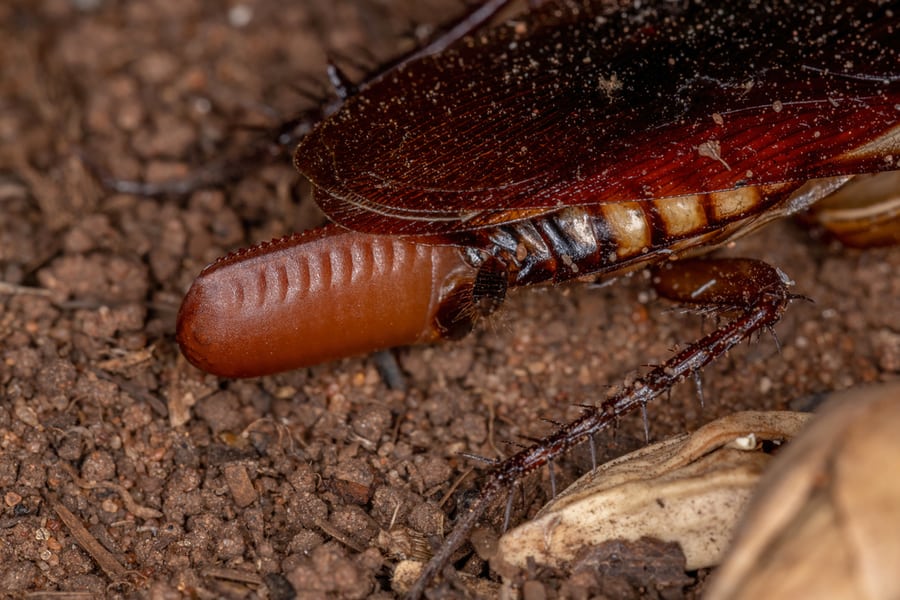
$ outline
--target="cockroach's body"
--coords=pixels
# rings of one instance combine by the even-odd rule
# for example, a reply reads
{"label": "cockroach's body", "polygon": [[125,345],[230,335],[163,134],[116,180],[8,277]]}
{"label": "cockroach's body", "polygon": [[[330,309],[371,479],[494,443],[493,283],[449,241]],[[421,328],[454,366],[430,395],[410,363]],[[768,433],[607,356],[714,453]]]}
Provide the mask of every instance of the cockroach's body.
{"label": "cockroach's body", "polygon": [[863,1],[828,7],[742,4],[724,8],[666,3],[635,9],[610,9],[606,2],[551,3],[520,20],[464,40],[440,54],[415,60],[378,78],[301,141],[294,162],[316,187],[316,199],[330,217],[351,231],[332,228],[282,239],[225,257],[202,272],[181,308],[178,339],[187,357],[200,368],[227,377],[257,376],[399,345],[459,337],[502,300],[506,287],[614,274],[719,243],[775,217],[803,208],[840,186],[848,175],[897,169],[900,94],[895,5]]}
{"label": "cockroach's body", "polygon": [[[189,360],[202,369],[228,378],[261,375],[398,345],[459,337],[500,303],[508,287],[613,275],[712,247],[778,217],[801,210],[842,187],[856,175],[897,170],[900,157],[900,4],[865,0],[817,2],[641,3],[636,7],[598,1],[564,2],[549,2],[519,20],[461,40],[439,53],[406,62],[369,82],[299,143],[294,162],[314,185],[317,202],[337,224],[227,255],[203,271],[185,298],[178,320],[178,341]],[[745,306],[742,316],[689,347],[630,389],[497,468],[482,497],[481,507],[518,479],[696,370],[760,327],[772,326],[790,297],[776,271],[738,264],[743,273],[730,282],[742,298],[718,287],[730,277],[706,270],[689,290],[662,283],[675,297]],[[887,217],[867,215],[867,223],[891,218],[883,238],[897,240],[896,200]],[[425,574],[431,577],[459,539],[459,534]]]}
{"label": "cockroach's body", "polygon": [[[683,251],[730,239],[733,235],[791,209],[785,200],[796,185],[769,185],[764,194],[757,188],[652,202],[635,202],[566,208],[533,218],[461,234],[472,244],[464,246],[434,244],[420,238],[365,234],[332,227],[292,236],[233,253],[210,266],[200,275],[186,298],[179,318],[179,338],[185,355],[199,368],[226,377],[258,376],[394,346],[456,338],[468,333],[478,318],[492,311],[502,300],[507,286],[563,281],[584,276],[610,275],[677,255]],[[816,198],[839,183],[828,180],[809,187],[798,199]]]}

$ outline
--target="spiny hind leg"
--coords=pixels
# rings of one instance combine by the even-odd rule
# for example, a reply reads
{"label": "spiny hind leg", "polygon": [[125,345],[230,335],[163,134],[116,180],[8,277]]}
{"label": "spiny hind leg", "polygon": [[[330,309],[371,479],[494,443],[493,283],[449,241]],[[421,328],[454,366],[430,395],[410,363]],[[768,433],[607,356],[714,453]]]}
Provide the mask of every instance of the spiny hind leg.
{"label": "spiny hind leg", "polygon": [[433,578],[445,568],[456,551],[466,540],[470,532],[487,509],[512,491],[529,474],[545,466],[616,422],[621,417],[644,407],[652,400],[722,355],[753,333],[774,326],[793,297],[789,292],[787,278],[778,270],[760,261],[744,259],[683,261],[678,270],[663,269],[657,285],[676,298],[689,298],[706,305],[715,304],[735,311],[735,316],[731,320],[680,351],[598,406],[586,406],[582,416],[496,465],[488,474],[479,496],[457,519],[455,526],[432,558],[421,571],[417,580],[409,590],[409,598],[420,598]]}

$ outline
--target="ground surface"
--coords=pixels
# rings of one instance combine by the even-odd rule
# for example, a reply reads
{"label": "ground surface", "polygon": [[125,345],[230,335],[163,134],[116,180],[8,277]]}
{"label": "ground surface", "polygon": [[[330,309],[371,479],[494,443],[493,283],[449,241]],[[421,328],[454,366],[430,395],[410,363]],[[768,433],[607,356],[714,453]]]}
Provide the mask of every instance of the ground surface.
{"label": "ground surface", "polygon": [[[226,598],[391,597],[390,576],[400,541],[435,533],[451,516],[459,493],[478,485],[472,474],[452,493],[449,486],[472,465],[459,451],[495,458],[511,450],[502,441],[550,431],[541,417],[561,421],[578,415],[575,404],[594,402],[641,365],[665,359],[672,347],[698,337],[701,322],[653,298],[641,274],[600,289],[577,287],[519,292],[490,324],[460,343],[397,351],[408,389],[391,392],[366,357],[257,380],[225,381],[199,373],[181,358],[172,338],[179,299],[202,266],[231,249],[313,225],[319,217],[285,157],[260,165],[235,182],[176,197],[150,198],[106,191],[86,170],[80,156],[117,177],[157,181],[186,174],[238,149],[257,134],[242,125],[271,127],[309,104],[298,89],[323,70],[326,47],[350,56],[389,56],[409,22],[432,23],[458,8],[453,2],[418,3],[416,9],[398,13],[394,3],[311,0],[280,2],[14,0],[0,4],[0,345],[0,595],[37,598],[39,592],[76,591],[79,597]],[[650,408],[651,434],[656,439],[695,428],[714,417],[739,409],[801,406],[821,392],[897,377],[900,366],[900,254],[896,250],[852,251],[819,242],[794,223],[781,222],[738,243],[732,252],[766,259],[788,272],[815,303],[796,303],[779,326],[780,356],[770,338],[743,346],[705,372],[706,409],[701,412],[687,384]],[[632,418],[600,445],[608,457],[636,447],[642,438],[640,418]],[[546,473],[530,482],[520,513],[537,508],[547,495]],[[551,598],[577,584],[546,572],[539,583]],[[651,583],[639,582],[614,593],[639,595]]]}

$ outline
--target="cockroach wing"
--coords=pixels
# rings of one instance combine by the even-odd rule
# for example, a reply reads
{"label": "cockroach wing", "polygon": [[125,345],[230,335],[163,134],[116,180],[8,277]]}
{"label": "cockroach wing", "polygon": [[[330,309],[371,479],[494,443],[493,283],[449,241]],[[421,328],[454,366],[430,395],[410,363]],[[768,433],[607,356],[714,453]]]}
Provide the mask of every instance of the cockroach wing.
{"label": "cockroach wing", "polygon": [[304,139],[295,153],[296,166],[316,185],[318,202],[332,219],[355,230],[399,234],[448,233],[534,216],[563,206],[644,200],[733,189],[737,187],[897,169],[900,146],[900,2],[850,1],[645,2],[614,10],[608,0],[579,3],[551,2],[517,20],[465,39],[444,52],[417,60],[373,83]]}

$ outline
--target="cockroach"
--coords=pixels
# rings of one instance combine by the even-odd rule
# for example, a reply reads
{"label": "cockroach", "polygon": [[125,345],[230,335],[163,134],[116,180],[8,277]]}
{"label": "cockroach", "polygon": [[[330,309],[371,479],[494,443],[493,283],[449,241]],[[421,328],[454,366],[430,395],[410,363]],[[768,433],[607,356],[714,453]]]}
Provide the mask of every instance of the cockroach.
{"label": "cockroach", "polygon": [[[177,340],[186,358],[197,367],[224,377],[258,376],[394,346],[460,338],[500,305],[509,287],[584,279],[599,280],[707,250],[773,220],[799,211],[851,184],[854,176],[898,170],[900,151],[900,6],[897,2],[855,1],[624,2],[559,0],[545,3],[513,21],[462,38],[437,52],[405,60],[347,93],[341,108],[305,135],[294,153],[294,164],[313,184],[316,201],[335,224],[235,252],[204,268],[185,298],[178,317]],[[735,319],[693,344],[600,407],[587,408],[584,417],[495,467],[481,496],[424,573],[423,582],[435,574],[485,506],[527,474],[696,371],[753,332],[776,322],[791,298],[783,274],[759,262],[731,261],[705,266],[692,260],[685,279],[661,275],[660,290],[679,300],[730,305],[738,310]],[[897,206],[889,207],[888,238],[895,237]]]}
{"label": "cockroach", "polygon": [[226,377],[257,376],[403,344],[458,338],[501,302],[507,287],[621,273],[727,240],[764,222],[802,208],[840,186],[843,176],[897,168],[897,54],[890,42],[898,18],[891,5],[863,2],[799,7],[736,5],[729,8],[665,3],[611,10],[606,3],[550,4],[517,21],[460,42],[441,53],[409,62],[371,83],[301,141],[294,164],[312,181],[319,206],[339,225],[289,237],[229,255],[203,271],[183,302],[178,323],[178,340],[188,360],[204,370]]}

